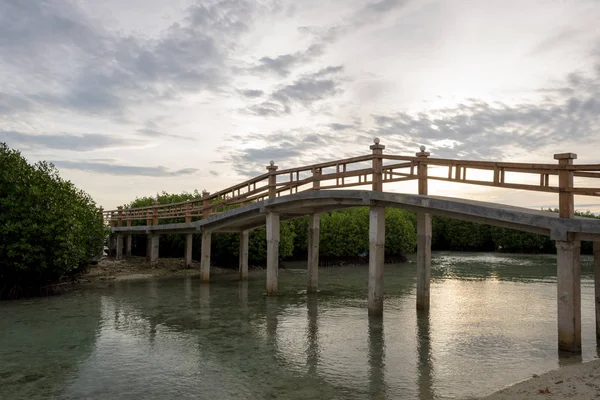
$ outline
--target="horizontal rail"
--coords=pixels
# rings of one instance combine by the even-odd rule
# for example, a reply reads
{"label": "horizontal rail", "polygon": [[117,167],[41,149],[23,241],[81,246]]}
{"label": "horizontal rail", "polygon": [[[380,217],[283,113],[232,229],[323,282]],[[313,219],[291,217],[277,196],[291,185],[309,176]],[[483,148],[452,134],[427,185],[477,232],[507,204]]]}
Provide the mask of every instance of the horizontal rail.
{"label": "horizontal rail", "polygon": [[[383,147],[376,144],[372,154],[278,170],[276,165],[267,166],[268,172],[211,194],[206,192],[200,197],[176,203],[162,204],[132,208],[118,208],[114,210],[102,210],[103,219],[114,225],[130,224],[135,221],[144,221],[147,225],[156,224],[159,220],[183,218],[187,221],[194,219],[204,218],[254,202],[304,191],[334,189],[370,185],[377,187],[383,183],[401,182],[424,179],[484,186],[543,192],[560,193],[600,197],[600,188],[592,187],[560,187],[550,184],[550,176],[555,177],[567,173],[576,178],[593,179],[600,179],[600,164],[575,164],[560,162],[556,164],[505,162],[451,159],[428,157],[429,153],[422,152],[412,156],[382,154]],[[506,173],[539,175],[539,184],[507,182]],[[427,175],[427,169],[433,167],[448,168],[447,176]],[[476,179],[471,176],[473,171],[493,171],[493,176],[488,175],[485,179]],[[365,162],[371,162],[370,167],[365,167]],[[384,164],[385,160],[393,163]]]}

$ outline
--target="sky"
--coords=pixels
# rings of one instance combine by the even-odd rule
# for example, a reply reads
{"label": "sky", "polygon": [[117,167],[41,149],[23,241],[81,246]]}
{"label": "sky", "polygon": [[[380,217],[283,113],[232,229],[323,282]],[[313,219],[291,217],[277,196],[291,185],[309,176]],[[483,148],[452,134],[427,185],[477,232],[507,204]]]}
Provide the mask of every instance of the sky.
{"label": "sky", "polygon": [[[282,169],[369,153],[374,137],[379,137],[388,154],[413,155],[424,144],[432,157],[553,163],[553,153],[577,152],[577,163],[600,163],[600,2],[596,0],[443,0],[201,0],[0,0],[0,140],[19,150],[31,162],[47,159],[58,167],[62,176],[90,194],[98,204],[108,209],[160,191],[216,191],[262,173],[271,159]],[[465,197],[531,207],[557,206],[557,195],[432,182],[429,193]],[[600,198],[577,197],[577,208],[600,211]],[[387,191],[415,191],[414,184],[385,186]]]}

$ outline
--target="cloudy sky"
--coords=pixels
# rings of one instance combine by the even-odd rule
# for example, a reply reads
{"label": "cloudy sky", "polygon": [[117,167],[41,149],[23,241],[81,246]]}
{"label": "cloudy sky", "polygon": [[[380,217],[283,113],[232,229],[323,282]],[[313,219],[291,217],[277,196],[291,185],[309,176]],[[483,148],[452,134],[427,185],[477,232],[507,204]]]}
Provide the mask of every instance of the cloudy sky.
{"label": "cloudy sky", "polygon": [[[162,190],[177,192],[207,189],[212,192],[262,172],[271,158],[282,168],[368,153],[373,137],[379,137],[390,153],[412,155],[423,143],[435,157],[551,162],[554,152],[578,152],[578,162],[600,162],[600,3],[596,0],[467,1],[389,0],[101,0],[0,0],[0,140],[19,150],[32,162],[42,159],[55,162],[64,177],[73,181],[107,208]],[[471,187],[440,186],[429,189],[440,194],[468,194],[472,197],[536,207],[556,205],[556,198]],[[581,207],[594,208],[598,200],[583,197],[577,201]]]}

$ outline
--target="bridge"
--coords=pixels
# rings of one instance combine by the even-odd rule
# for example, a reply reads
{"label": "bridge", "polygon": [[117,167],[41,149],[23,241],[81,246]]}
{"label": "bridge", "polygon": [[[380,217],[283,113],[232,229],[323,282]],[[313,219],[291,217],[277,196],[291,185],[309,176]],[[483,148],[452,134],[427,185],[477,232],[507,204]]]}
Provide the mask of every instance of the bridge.
{"label": "bridge", "polygon": [[[370,207],[369,236],[368,314],[375,317],[383,314],[385,207],[398,207],[417,212],[417,309],[428,310],[430,301],[431,240],[432,236],[431,215],[439,215],[546,235],[557,243],[557,287],[558,347],[560,351],[581,353],[580,244],[581,240],[594,241],[596,327],[597,343],[600,347],[600,220],[574,216],[574,195],[600,197],[600,187],[590,187],[585,184],[600,178],[600,164],[573,164],[577,156],[572,153],[554,154],[554,164],[498,162],[431,158],[424,146],[413,156],[383,154],[384,147],[376,137],[368,155],[281,170],[271,161],[266,173],[213,194],[203,191],[202,197],[184,202],[125,209],[121,206],[114,210],[100,210],[115,239],[117,260],[131,253],[131,234],[144,234],[148,236],[147,255],[151,264],[157,264],[160,234],[177,233],[186,235],[185,264],[190,266],[192,262],[192,234],[202,235],[200,280],[206,282],[210,281],[211,235],[216,232],[240,232],[239,279],[247,280],[249,231],[266,225],[267,256],[266,295],[276,295],[278,291],[278,272],[280,220],[309,216],[307,279],[307,292],[317,292],[318,278],[320,214],[343,208],[365,206]],[[430,180],[530,191],[558,193],[559,214],[502,204],[428,195],[428,184]],[[418,194],[384,192],[384,184],[413,180],[418,181]]]}

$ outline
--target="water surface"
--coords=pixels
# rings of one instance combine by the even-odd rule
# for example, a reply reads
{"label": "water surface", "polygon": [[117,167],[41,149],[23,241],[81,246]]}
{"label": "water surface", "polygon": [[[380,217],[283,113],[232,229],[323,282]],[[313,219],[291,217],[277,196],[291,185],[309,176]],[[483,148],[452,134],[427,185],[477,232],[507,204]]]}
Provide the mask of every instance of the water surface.
{"label": "water surface", "polygon": [[[65,296],[0,303],[0,399],[174,399],[416,399],[459,398],[485,395],[514,382],[580,359],[558,359],[556,340],[556,269],[554,256],[477,253],[434,253],[430,313],[418,313],[415,309],[415,262],[386,266],[384,319],[370,319],[367,315],[367,266],[320,269],[319,295],[307,297],[305,291],[306,271],[292,268],[280,271],[280,296],[264,297],[265,272],[251,273],[250,282],[238,282],[235,276],[219,277],[208,285],[200,285],[198,278],[186,278],[117,282],[109,289],[87,290]],[[582,311],[583,361],[596,357],[594,325],[593,270],[591,258],[582,256]]]}

